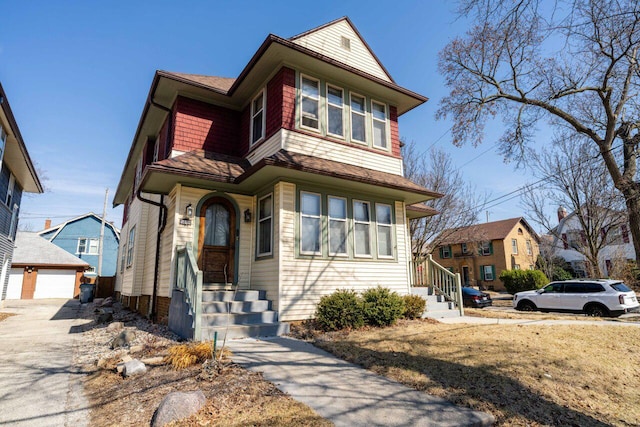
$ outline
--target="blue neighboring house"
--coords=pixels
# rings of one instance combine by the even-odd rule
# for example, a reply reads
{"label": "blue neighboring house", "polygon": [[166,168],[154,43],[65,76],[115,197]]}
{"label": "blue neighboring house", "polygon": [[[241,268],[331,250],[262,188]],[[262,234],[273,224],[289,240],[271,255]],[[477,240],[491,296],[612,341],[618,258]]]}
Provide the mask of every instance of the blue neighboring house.
{"label": "blue neighboring house", "polygon": [[[61,224],[51,227],[49,219],[45,224],[45,229],[37,233],[42,237],[70,253],[90,264],[91,268],[85,273],[85,277],[96,277],[98,272],[100,231],[101,231],[101,217],[93,213],[89,213],[69,220]],[[120,230],[109,222],[105,222],[104,245],[102,269],[101,276],[115,276],[120,235]]]}

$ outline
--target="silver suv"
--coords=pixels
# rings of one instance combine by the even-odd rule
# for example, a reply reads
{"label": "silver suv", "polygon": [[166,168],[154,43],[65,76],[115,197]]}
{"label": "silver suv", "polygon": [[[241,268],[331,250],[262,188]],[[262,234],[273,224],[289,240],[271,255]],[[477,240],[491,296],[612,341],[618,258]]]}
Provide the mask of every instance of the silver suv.
{"label": "silver suv", "polygon": [[624,313],[640,311],[640,305],[637,300],[635,293],[621,281],[600,279],[575,279],[571,280],[553,282],[538,290],[519,292],[514,295],[513,304],[515,309],[523,311],[533,311],[537,310],[546,311],[583,312],[590,316],[619,316]]}

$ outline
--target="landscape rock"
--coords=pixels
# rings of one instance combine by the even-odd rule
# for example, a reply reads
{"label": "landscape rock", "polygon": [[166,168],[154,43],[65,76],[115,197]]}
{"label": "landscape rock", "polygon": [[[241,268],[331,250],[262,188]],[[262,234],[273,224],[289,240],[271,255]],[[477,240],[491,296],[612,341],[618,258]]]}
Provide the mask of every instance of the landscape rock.
{"label": "landscape rock", "polygon": [[113,314],[108,312],[104,312],[100,311],[96,318],[96,323],[99,324],[111,322],[113,319]]}
{"label": "landscape rock", "polygon": [[151,427],[161,427],[173,421],[184,419],[198,412],[204,405],[206,401],[206,397],[201,390],[190,392],[174,392],[170,393],[163,399],[155,412],[151,422]]}
{"label": "landscape rock", "polygon": [[145,373],[147,369],[144,363],[136,359],[134,359],[124,363],[124,367],[122,373],[123,377],[129,377]]}
{"label": "landscape rock", "polygon": [[101,303],[101,307],[112,307],[114,303],[114,302],[112,297],[108,297]]}
{"label": "landscape rock", "polygon": [[107,331],[112,332],[116,332],[120,331],[124,329],[124,323],[122,322],[111,322],[107,327]]}
{"label": "landscape rock", "polygon": [[114,338],[111,343],[111,349],[128,346],[135,338],[135,332],[131,330],[124,330]]}
{"label": "landscape rock", "polygon": [[153,356],[155,357],[150,357],[142,359],[140,360],[146,365],[157,366],[164,365],[165,363],[165,357],[163,356]]}
{"label": "landscape rock", "polygon": [[144,345],[134,345],[130,346],[130,352],[133,353],[137,353],[143,351],[145,347]]}
{"label": "landscape rock", "polygon": [[94,298],[93,302],[96,307],[101,306],[104,300],[104,298]]}
{"label": "landscape rock", "polygon": [[117,373],[121,374],[123,373],[125,368],[125,364],[133,360],[134,359],[127,355],[124,355],[121,360],[116,366],[116,369]]}

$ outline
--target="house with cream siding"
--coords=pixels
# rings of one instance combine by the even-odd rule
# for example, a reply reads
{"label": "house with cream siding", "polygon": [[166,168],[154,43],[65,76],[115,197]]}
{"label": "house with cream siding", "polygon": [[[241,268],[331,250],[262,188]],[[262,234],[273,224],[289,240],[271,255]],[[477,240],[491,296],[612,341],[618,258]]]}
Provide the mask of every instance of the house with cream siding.
{"label": "house with cream siding", "polygon": [[522,269],[534,269],[540,250],[540,238],[523,217],[514,218],[452,229],[444,230],[441,234],[441,244],[436,249],[432,256],[438,264],[446,268],[451,272],[460,274],[463,286],[473,286],[481,289],[504,290],[504,284],[498,279],[503,270]]}
{"label": "house with cream siding", "polygon": [[[230,78],[163,71],[156,71],[114,199],[114,206],[124,205],[116,284],[117,297],[131,308],[169,325],[184,335],[197,338],[209,336],[217,324],[216,313],[227,310],[222,302],[234,297],[233,317],[236,324],[265,324],[310,318],[320,298],[339,289],[363,290],[380,285],[403,294],[410,293],[411,257],[408,219],[435,214],[421,203],[441,195],[404,178],[397,118],[424,103],[428,98],[396,84],[349,19],[345,17],[291,38],[269,35],[237,78]],[[233,297],[224,294],[232,289]]]}

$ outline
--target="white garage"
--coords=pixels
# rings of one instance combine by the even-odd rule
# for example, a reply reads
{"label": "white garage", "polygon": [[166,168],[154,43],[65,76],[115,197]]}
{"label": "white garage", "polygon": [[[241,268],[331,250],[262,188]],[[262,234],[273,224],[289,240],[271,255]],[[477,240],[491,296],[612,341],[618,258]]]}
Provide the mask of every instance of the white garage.
{"label": "white garage", "polygon": [[7,291],[6,296],[6,300],[15,299],[20,299],[21,297],[23,276],[23,268],[11,268],[10,271]]}
{"label": "white garage", "polygon": [[73,298],[76,279],[76,270],[50,269],[52,270],[39,268],[37,274],[36,283],[34,295],[34,299],[45,298]]}

